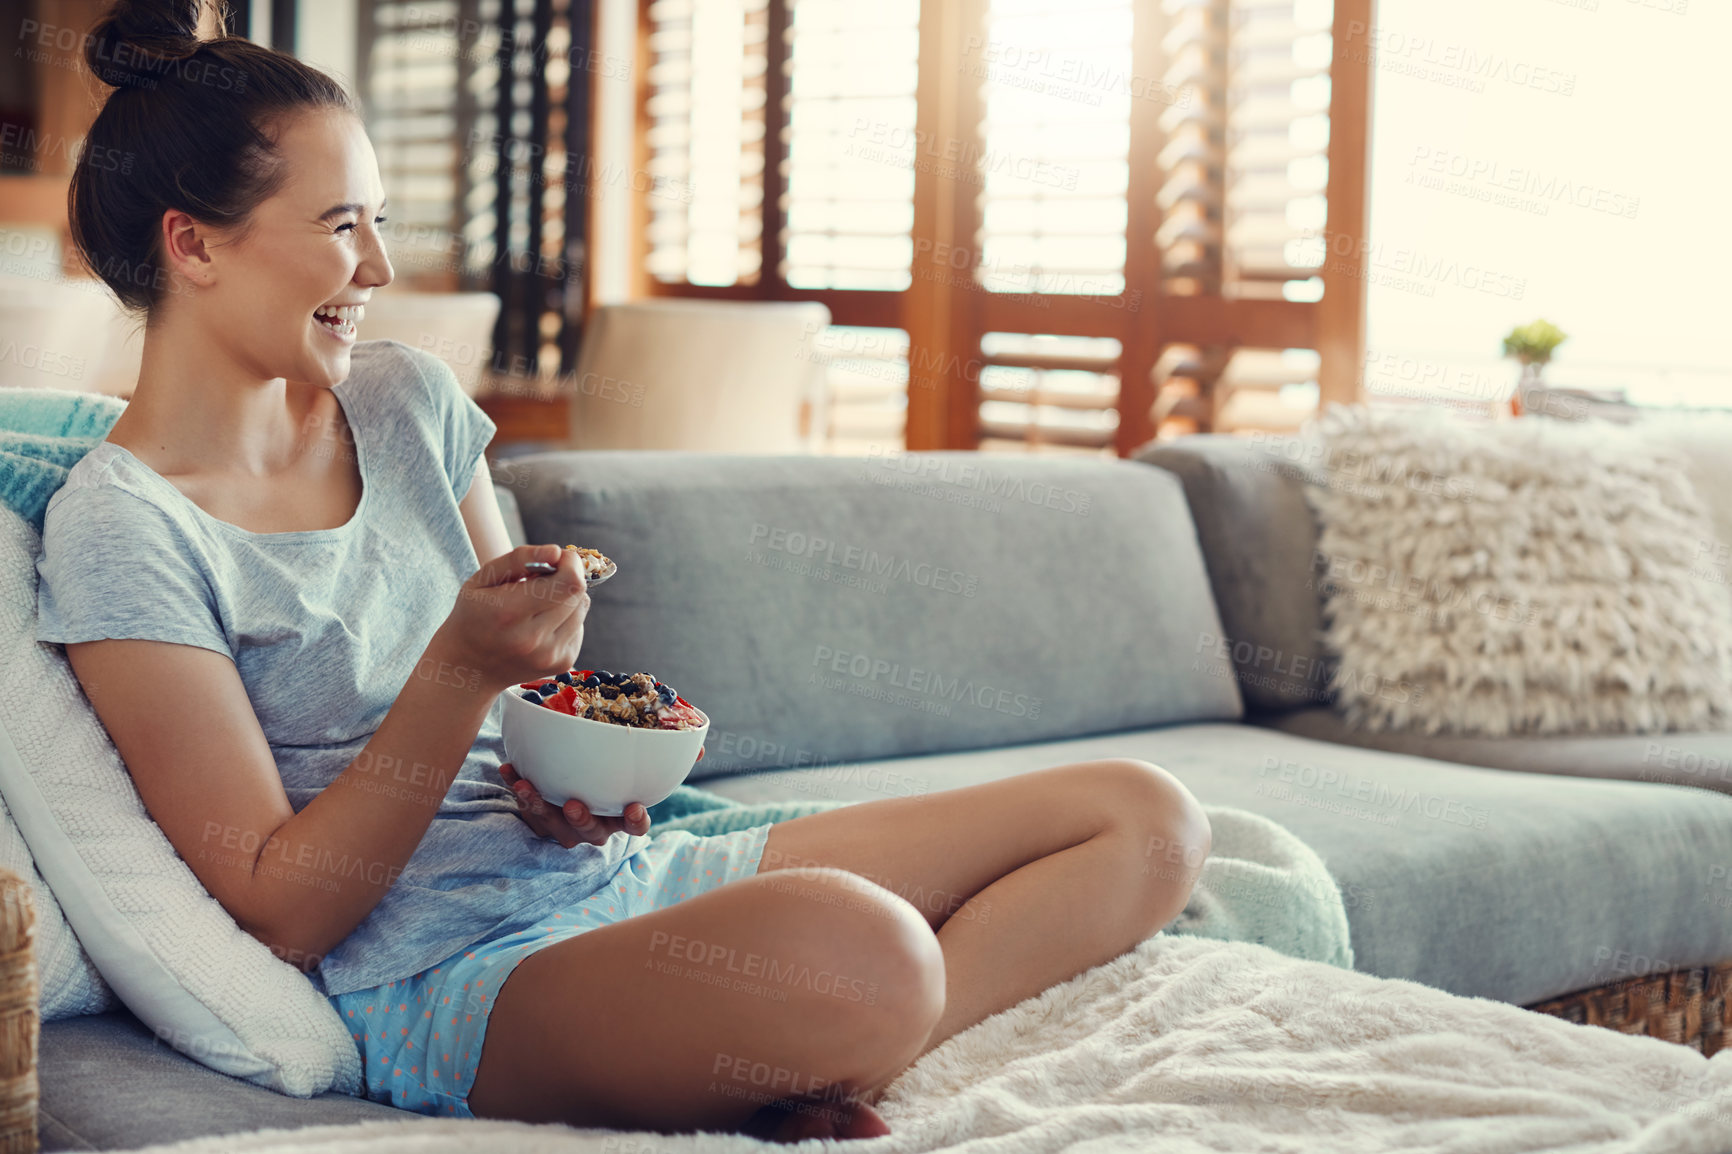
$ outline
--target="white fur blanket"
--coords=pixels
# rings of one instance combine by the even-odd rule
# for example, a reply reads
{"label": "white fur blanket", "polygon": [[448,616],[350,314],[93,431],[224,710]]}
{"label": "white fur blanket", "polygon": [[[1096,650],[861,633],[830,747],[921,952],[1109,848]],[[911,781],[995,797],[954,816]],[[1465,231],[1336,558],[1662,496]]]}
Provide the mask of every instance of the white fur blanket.
{"label": "white fur blanket", "polygon": [[[1261,946],[1160,934],[1124,955],[973,1026],[928,1054],[893,1083],[877,1107],[894,1133],[846,1146],[863,1154],[1049,1154],[1060,1150],[1310,1154],[1411,1151],[1487,1154],[1546,1151],[1574,1154],[1725,1154],[1732,1149],[1732,1049],[1710,1060],[1685,1047],[1573,1024],[1501,1004],[1288,957]],[[740,1135],[632,1133],[517,1123],[411,1119],[199,1139],[150,1150],[186,1154],[465,1154],[476,1149],[546,1154],[763,1154],[780,1147]]]}

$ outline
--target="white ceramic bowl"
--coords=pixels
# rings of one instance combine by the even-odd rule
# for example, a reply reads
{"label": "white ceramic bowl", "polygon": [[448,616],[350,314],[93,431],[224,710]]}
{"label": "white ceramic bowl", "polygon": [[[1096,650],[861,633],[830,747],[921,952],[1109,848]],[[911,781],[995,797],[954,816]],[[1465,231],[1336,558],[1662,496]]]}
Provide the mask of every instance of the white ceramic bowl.
{"label": "white ceramic bowl", "polygon": [[621,816],[629,803],[641,802],[646,808],[666,799],[687,776],[697,761],[710,723],[705,713],[703,725],[682,730],[639,728],[571,716],[523,699],[516,685],[505,692],[501,729],[507,757],[519,774],[534,785],[546,801],[559,806],[574,796],[598,816]]}

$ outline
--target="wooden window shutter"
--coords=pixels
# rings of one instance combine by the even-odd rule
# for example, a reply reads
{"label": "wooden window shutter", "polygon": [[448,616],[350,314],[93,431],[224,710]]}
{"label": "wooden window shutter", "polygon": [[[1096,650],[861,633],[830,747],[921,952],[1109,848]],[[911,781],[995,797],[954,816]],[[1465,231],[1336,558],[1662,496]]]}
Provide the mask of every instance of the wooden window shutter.
{"label": "wooden window shutter", "polygon": [[[731,101],[735,150],[708,186],[694,179],[693,207],[650,206],[644,250],[657,293],[823,301],[856,341],[855,382],[882,438],[899,403],[905,446],[1126,455],[1161,431],[1290,427],[1325,399],[1356,395],[1365,288],[1354,266],[1322,257],[1323,238],[1363,235],[1368,68],[1334,32],[1369,20],[1370,0],[931,0],[871,6],[832,0],[645,0],[651,67],[643,91],[646,144],[656,176],[688,180],[699,174],[690,119],[703,104],[694,49],[727,58],[711,75],[717,101]],[[714,274],[693,274],[697,221],[714,230]],[[729,28],[711,44],[692,31],[704,10]],[[708,188],[721,208],[695,210]],[[833,451],[862,442],[832,434]]]}
{"label": "wooden window shutter", "polygon": [[530,391],[574,370],[582,318],[588,189],[597,177],[589,154],[589,78],[593,33],[591,0],[375,0],[360,6],[358,87],[390,202],[388,237],[400,284],[415,291],[494,291],[503,303],[490,354],[494,372],[522,379]]}

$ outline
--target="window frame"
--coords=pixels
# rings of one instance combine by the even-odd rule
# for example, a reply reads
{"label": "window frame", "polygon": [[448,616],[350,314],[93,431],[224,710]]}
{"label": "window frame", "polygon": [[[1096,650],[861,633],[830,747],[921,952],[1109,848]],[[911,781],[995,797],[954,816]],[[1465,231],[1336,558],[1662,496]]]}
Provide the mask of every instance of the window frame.
{"label": "window frame", "polygon": [[[755,283],[715,287],[663,281],[648,274],[648,209],[643,196],[632,198],[632,296],[730,300],[818,301],[830,309],[834,325],[897,327],[908,332],[910,372],[904,447],[910,451],[979,449],[981,437],[979,369],[993,365],[1043,367],[1039,358],[983,356],[980,337],[994,331],[1114,338],[1120,341],[1118,423],[1110,448],[1124,458],[1157,436],[1155,363],[1170,343],[1231,348],[1312,348],[1319,354],[1319,404],[1358,400],[1364,347],[1366,287],[1355,243],[1343,254],[1332,244],[1320,272],[1323,298],[1314,302],[1164,293],[1160,252],[1153,241],[1162,219],[1156,196],[1164,176],[1157,161],[1165,142],[1156,101],[1132,100],[1124,291],[1112,296],[966,291],[917,274],[902,291],[791,288],[782,278],[786,150],[789,0],[767,0],[765,162],[759,273]],[[1371,27],[1373,0],[1334,0],[1325,240],[1365,237],[1371,73],[1369,54],[1354,46],[1350,29]],[[981,140],[984,109],[978,85],[968,84],[953,63],[986,37],[989,0],[922,0],[920,8],[916,138]],[[933,166],[915,166],[913,236],[931,241],[928,252],[974,251],[980,227],[979,184],[949,180]],[[1161,47],[1167,24],[1160,0],[1134,0],[1131,74],[1149,78],[1166,72]],[[637,0],[638,81],[635,92],[634,171],[648,169],[650,0]],[[1205,431],[1213,424],[1214,403],[1206,396],[1194,412]]]}

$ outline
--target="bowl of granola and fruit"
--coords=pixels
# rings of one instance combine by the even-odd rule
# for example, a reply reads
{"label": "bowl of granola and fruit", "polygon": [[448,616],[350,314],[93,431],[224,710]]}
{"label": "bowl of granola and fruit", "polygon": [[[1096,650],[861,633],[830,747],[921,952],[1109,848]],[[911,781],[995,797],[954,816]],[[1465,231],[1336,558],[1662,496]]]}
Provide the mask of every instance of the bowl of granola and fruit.
{"label": "bowl of granola and fruit", "polygon": [[701,755],[710,719],[649,673],[624,673],[584,668],[519,684],[505,691],[501,727],[507,758],[521,776],[532,783],[546,801],[556,806],[575,796],[597,816],[620,816],[632,801],[649,807],[665,799],[685,779]]}

